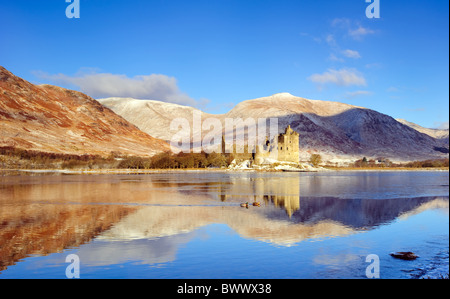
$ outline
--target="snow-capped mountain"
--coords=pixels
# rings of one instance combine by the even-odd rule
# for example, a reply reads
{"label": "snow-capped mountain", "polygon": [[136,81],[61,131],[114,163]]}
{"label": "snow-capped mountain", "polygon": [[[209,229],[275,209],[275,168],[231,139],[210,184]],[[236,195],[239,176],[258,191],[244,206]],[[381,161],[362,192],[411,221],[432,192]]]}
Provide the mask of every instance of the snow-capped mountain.
{"label": "snow-capped mountain", "polygon": [[[319,153],[327,161],[350,161],[364,157],[371,158],[388,158],[395,161],[406,161],[448,157],[448,138],[446,143],[440,138],[424,133],[389,116],[367,108],[329,101],[311,100],[294,96],[288,93],[281,93],[270,96],[241,102],[227,113],[218,115],[204,113],[197,109],[191,107],[155,101],[115,98],[99,99],[98,101],[126,119],[148,134],[169,142],[176,131],[170,130],[170,125],[175,118],[185,118],[193,128],[193,114],[201,114],[201,119],[213,118],[219,119],[223,125],[226,119],[244,119],[277,118],[279,134],[289,125],[300,134],[300,160],[307,160],[312,153]],[[209,130],[203,130],[202,137]]]}

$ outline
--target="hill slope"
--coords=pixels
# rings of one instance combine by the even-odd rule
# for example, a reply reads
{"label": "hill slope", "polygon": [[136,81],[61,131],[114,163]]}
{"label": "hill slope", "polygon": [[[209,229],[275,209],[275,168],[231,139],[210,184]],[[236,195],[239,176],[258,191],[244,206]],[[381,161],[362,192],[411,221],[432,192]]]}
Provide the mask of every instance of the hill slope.
{"label": "hill slope", "polygon": [[135,155],[152,155],[169,149],[168,144],[141,131],[134,125],[90,97],[82,93],[50,85],[34,85],[16,76],[0,66],[0,146],[5,146],[47,152],[74,154],[94,154],[107,155],[112,151]]}
{"label": "hill slope", "polygon": [[[442,153],[442,141],[408,126],[387,115],[361,107],[336,102],[313,100],[297,97],[287,93],[281,93],[270,96],[241,102],[226,114],[214,115],[203,113],[201,118],[214,117],[220,120],[223,125],[226,118],[236,119],[259,118],[278,118],[278,130],[280,134],[289,125],[300,134],[300,160],[307,160],[311,153],[320,153],[325,160],[342,161],[359,159],[365,156],[369,158],[385,157],[397,161],[406,161],[448,157],[448,153]],[[169,130],[171,121],[179,117],[185,118],[192,124],[193,111],[201,112],[191,107],[152,101],[144,101],[132,99],[109,98],[98,100],[103,104],[128,120],[147,133],[169,141],[175,132]]]}
{"label": "hill slope", "polygon": [[443,142],[443,144],[448,146],[449,142],[449,129],[437,129],[425,128],[414,123],[407,121],[403,119],[395,119],[398,121],[422,133],[426,134]]}

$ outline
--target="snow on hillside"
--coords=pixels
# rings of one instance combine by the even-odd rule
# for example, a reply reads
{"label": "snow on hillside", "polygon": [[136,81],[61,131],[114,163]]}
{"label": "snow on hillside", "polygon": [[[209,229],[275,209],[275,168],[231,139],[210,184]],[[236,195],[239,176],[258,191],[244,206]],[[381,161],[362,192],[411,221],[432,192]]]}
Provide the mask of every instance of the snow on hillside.
{"label": "snow on hillside", "polygon": [[[154,137],[169,141],[176,132],[170,130],[170,123],[177,118],[187,119],[192,130],[193,126],[193,113],[200,114],[203,120],[211,117],[219,120],[223,125],[226,119],[243,119],[252,118],[256,121],[261,118],[277,118],[279,134],[289,125],[300,134],[299,148],[300,147],[299,159],[306,162],[312,153],[320,153],[324,160],[339,163],[351,162],[363,157],[372,158],[388,158],[394,161],[409,161],[448,157],[441,139],[407,125],[387,115],[362,107],[330,101],[311,100],[294,96],[288,93],[281,93],[270,96],[241,102],[225,114],[215,115],[204,113],[197,109],[190,107],[156,101],[114,98],[102,99],[98,101],[108,107],[145,132]],[[210,131],[206,129],[202,136]]]}

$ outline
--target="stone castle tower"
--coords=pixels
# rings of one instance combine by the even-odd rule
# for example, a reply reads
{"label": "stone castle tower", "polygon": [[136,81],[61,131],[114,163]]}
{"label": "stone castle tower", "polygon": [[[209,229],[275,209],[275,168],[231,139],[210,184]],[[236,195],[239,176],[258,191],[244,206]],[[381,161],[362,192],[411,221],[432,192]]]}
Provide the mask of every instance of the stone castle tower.
{"label": "stone castle tower", "polygon": [[278,160],[281,161],[293,162],[298,163],[299,161],[299,133],[291,129],[290,124],[286,129],[284,134],[278,134]]}
{"label": "stone castle tower", "polygon": [[[276,143],[271,141],[266,137],[264,144],[256,146],[256,149],[250,150],[246,145],[243,152],[238,153],[236,150],[236,146],[234,143],[230,154],[234,156],[236,160],[252,160],[256,164],[261,164],[268,158],[275,160],[287,162],[298,163],[299,161],[299,133],[293,130],[290,125],[286,128],[284,133],[280,134],[276,137]],[[222,153],[225,153],[225,139],[222,135],[222,143],[221,145]]]}

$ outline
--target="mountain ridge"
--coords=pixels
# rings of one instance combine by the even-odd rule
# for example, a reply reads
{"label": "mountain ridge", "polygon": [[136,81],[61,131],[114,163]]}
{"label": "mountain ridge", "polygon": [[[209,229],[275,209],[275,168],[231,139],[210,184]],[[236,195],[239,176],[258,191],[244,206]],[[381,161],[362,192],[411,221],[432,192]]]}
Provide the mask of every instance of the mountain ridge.
{"label": "mountain ridge", "polygon": [[414,123],[408,121],[403,119],[396,119],[397,121],[406,125],[418,131],[428,135],[437,139],[439,139],[448,144],[449,142],[449,129],[444,129],[426,128]]}
{"label": "mountain ridge", "polygon": [[[312,153],[320,153],[324,159],[332,162],[353,161],[364,156],[375,158],[388,158],[394,161],[406,161],[432,159],[448,157],[442,150],[448,149],[448,144],[402,123],[387,115],[367,108],[332,101],[312,100],[294,96],[288,93],[279,93],[270,96],[247,100],[240,102],[228,112],[221,114],[209,114],[192,107],[175,104],[177,113],[171,113],[175,110],[168,109],[165,103],[161,102],[151,107],[154,114],[150,115],[143,104],[147,100],[139,100],[128,98],[126,102],[141,105],[141,109],[125,108],[121,98],[107,98],[97,100],[151,135],[169,141],[174,132],[169,132],[170,121],[178,117],[186,117],[192,129],[192,112],[196,111],[201,114],[203,120],[209,117],[218,118],[223,125],[225,118],[269,118],[274,117],[278,118],[279,134],[289,125],[300,134],[300,159],[306,161]],[[146,119],[145,125],[139,120]],[[154,113],[159,112],[163,117]]]}
{"label": "mountain ridge", "polygon": [[[337,162],[351,162],[364,157],[375,159],[386,158],[400,162],[418,160],[448,158],[448,130],[439,130],[427,129],[406,121],[395,119],[388,115],[366,108],[332,101],[312,100],[283,93],[242,101],[226,113],[220,114],[210,114],[193,107],[151,100],[139,100],[131,98],[108,98],[96,100],[80,92],[46,84],[35,85],[14,75],[0,65],[0,147],[13,147],[48,152],[76,154],[95,154],[106,155],[113,152],[133,155],[150,156],[170,149],[169,143],[176,132],[171,127],[173,119],[185,119],[193,131],[185,133],[189,139],[199,133],[203,136],[210,131],[195,124],[195,120],[213,118],[224,124],[226,119],[265,119],[276,118],[278,122],[278,133],[282,133],[288,125],[300,134],[299,155],[300,160],[307,161],[311,154],[318,153],[322,155],[324,161]],[[230,132],[221,131],[217,134],[230,134]]]}
{"label": "mountain ridge", "polygon": [[51,85],[35,85],[16,76],[0,65],[0,146],[47,152],[82,155],[87,154],[96,154],[105,156],[113,152],[118,152],[125,154],[150,156],[162,151],[169,151],[169,145],[165,142],[157,139],[141,131],[137,127],[94,99],[80,92]]}

